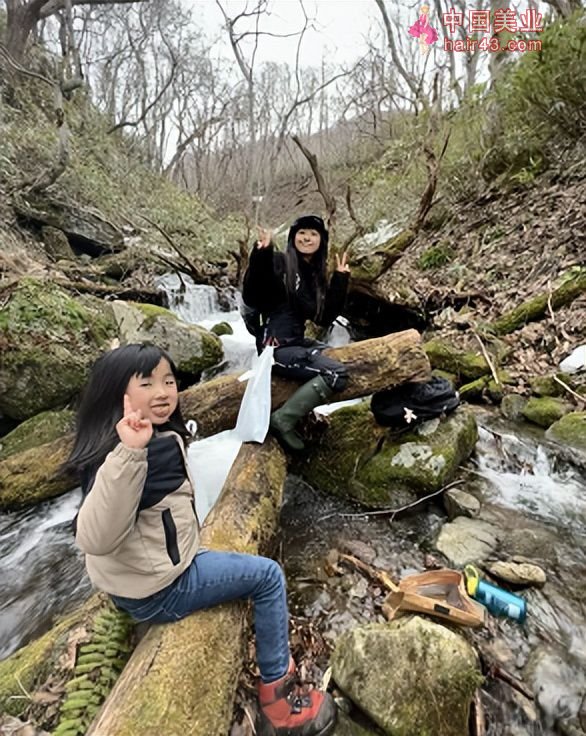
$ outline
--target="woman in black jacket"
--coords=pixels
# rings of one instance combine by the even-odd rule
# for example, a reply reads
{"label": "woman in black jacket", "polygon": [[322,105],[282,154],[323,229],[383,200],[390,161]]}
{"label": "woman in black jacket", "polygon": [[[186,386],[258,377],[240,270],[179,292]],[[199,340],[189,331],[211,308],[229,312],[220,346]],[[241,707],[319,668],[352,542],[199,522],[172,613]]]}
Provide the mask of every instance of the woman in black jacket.
{"label": "woman in black jacket", "polygon": [[275,373],[283,377],[304,382],[282,407],[272,414],[270,425],[273,431],[289,449],[300,450],[305,446],[295,428],[296,422],[317,405],[324,403],[336,392],[341,391],[347,383],[347,370],[342,364],[323,355],[324,344],[305,337],[305,321],[310,320],[327,327],[343,309],[347,290],[350,270],[345,253],[340,257],[336,255],[337,265],[328,285],[327,275],[328,232],[322,219],[314,215],[306,215],[296,220],[289,230],[286,253],[277,251],[268,231],[261,229],[259,239],[253,246],[243,285],[243,302],[260,313],[260,319],[255,331],[258,353],[267,345],[274,345]]}

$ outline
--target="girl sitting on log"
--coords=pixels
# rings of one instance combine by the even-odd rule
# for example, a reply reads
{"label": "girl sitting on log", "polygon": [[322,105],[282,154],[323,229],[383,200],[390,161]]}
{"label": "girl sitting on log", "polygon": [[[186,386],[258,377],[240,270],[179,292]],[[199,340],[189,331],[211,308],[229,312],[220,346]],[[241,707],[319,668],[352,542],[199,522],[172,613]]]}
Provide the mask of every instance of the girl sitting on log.
{"label": "girl sitting on log", "polygon": [[85,554],[86,567],[93,585],[109,594],[117,606],[138,621],[157,623],[177,621],[193,612],[237,599],[253,599],[259,675],[260,722],[257,733],[273,736],[284,733],[308,736],[331,734],[337,712],[331,696],[315,690],[300,694],[288,643],[288,615],[285,582],[281,568],[275,561],[261,556],[199,549],[199,524],[195,512],[193,483],[186,466],[185,446],[189,436],[179,409],[176,369],[168,353],[150,344],[131,344],[107,352],[95,363],[78,412],[76,439],[66,466],[81,472],[83,499],[75,524],[76,542]]}
{"label": "girl sitting on log", "polygon": [[329,283],[327,282],[328,232],[322,219],[314,214],[299,217],[290,227],[285,254],[276,250],[269,231],[259,228],[259,238],[252,248],[248,267],[244,277],[242,296],[245,306],[257,310],[261,316],[256,332],[257,349],[259,354],[266,345],[274,345],[274,374],[304,383],[271,417],[270,428],[287,448],[301,451],[304,447],[303,440],[295,430],[296,423],[316,406],[326,402],[334,392],[342,391],[347,382],[347,370],[342,364],[321,354],[326,345],[305,337],[305,321],[311,320],[322,326],[328,326],[343,309],[348,286],[350,269],[345,252],[341,258],[336,254],[337,266]]}

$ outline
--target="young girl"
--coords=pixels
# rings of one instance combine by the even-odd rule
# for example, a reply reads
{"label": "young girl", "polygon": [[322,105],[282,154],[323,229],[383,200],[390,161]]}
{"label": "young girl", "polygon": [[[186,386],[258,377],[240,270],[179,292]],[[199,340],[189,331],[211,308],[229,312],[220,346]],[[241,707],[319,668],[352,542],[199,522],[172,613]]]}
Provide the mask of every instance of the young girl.
{"label": "young girl", "polygon": [[314,690],[300,696],[288,643],[288,614],[284,576],[278,564],[265,557],[199,549],[199,526],[195,512],[193,484],[186,466],[185,449],[188,433],[180,413],[175,365],[164,351],[150,344],[132,344],[107,352],[95,363],[78,412],[76,440],[67,466],[81,472],[83,499],[76,521],[76,542],[85,553],[88,575],[96,587],[110,594],[116,605],[137,620],[158,623],[177,621],[194,611],[237,599],[253,599],[259,671],[260,733],[272,736],[279,734],[326,735],[334,729],[336,710],[331,696]]}
{"label": "young girl", "polygon": [[276,251],[269,232],[261,229],[259,239],[254,245],[244,278],[242,296],[245,304],[261,311],[262,317],[256,337],[258,353],[268,344],[274,345],[275,373],[286,378],[305,382],[282,407],[272,414],[270,425],[272,430],[288,448],[301,451],[304,447],[303,440],[295,430],[296,423],[314,407],[325,402],[335,392],[341,391],[347,383],[347,371],[343,364],[321,354],[326,345],[305,337],[305,321],[311,320],[322,326],[328,326],[343,309],[347,290],[350,270],[345,253],[337,259],[337,266],[328,285],[327,278],[328,234],[323,219],[314,215],[305,215],[296,220],[289,230],[286,253]]}

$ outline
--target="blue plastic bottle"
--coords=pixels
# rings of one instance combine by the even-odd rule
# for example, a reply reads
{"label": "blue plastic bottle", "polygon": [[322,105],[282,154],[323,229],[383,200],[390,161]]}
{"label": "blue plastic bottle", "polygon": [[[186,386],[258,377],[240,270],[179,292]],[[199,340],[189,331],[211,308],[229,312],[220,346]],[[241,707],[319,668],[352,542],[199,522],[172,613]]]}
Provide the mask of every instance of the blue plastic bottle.
{"label": "blue plastic bottle", "polygon": [[468,594],[477,601],[485,606],[490,613],[496,616],[505,616],[520,623],[524,622],[526,617],[527,611],[526,601],[521,597],[511,593],[480,579],[477,569],[472,565],[465,566],[466,586]]}

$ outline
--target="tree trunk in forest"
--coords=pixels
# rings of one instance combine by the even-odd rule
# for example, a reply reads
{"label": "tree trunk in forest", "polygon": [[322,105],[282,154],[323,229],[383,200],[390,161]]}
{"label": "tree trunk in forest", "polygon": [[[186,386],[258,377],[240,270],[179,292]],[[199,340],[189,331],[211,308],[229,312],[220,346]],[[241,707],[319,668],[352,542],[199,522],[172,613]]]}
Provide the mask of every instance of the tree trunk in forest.
{"label": "tree trunk in forest", "polygon": [[[336,400],[355,398],[408,381],[427,380],[431,371],[429,361],[422,347],[419,333],[413,329],[378,338],[353,343],[343,347],[324,350],[325,354],[344,363],[349,371],[348,385],[344,391],[336,395]],[[63,493],[75,487],[77,479],[61,476],[56,478],[56,471],[67,455],[71,444],[71,435],[53,441],[11,456],[0,462],[0,510],[23,507]],[[218,377],[191,387],[180,394],[180,403],[184,418],[197,420],[199,437],[207,436],[235,426],[240,405],[247,383],[240,382],[236,374]],[[272,407],[277,408],[297,389],[298,383],[274,377],[272,381]]]}
{"label": "tree trunk in forest", "polygon": [[6,7],[6,47],[8,52],[15,61],[21,61],[23,57],[28,39],[38,20],[36,11],[26,4],[23,5],[17,4],[12,0],[8,0]]}
{"label": "tree trunk in forest", "polygon": [[[422,348],[420,334],[413,329],[377,338],[353,343],[343,347],[326,349],[323,354],[342,362],[348,369],[349,377],[348,386],[334,397],[336,401],[360,397],[408,381],[423,381],[429,379],[431,370],[428,359]],[[200,436],[207,436],[228,428],[235,426],[240,403],[247,383],[238,381],[237,375],[229,375],[216,378],[194,386],[182,392],[180,396],[181,409],[185,419],[196,419]],[[279,408],[300,384],[276,377],[272,378],[272,408]]]}
{"label": "tree trunk in forest", "polygon": [[[246,606],[236,602],[196,613],[174,624],[153,626],[139,644],[86,736],[120,736],[139,733],[143,736],[179,735],[206,736],[229,733],[237,681],[242,667],[243,650],[246,639]],[[277,527],[286,468],[284,455],[273,439],[261,445],[247,444],[242,447],[218,501],[202,532],[202,546],[214,549],[226,549],[255,554],[265,552]]]}

